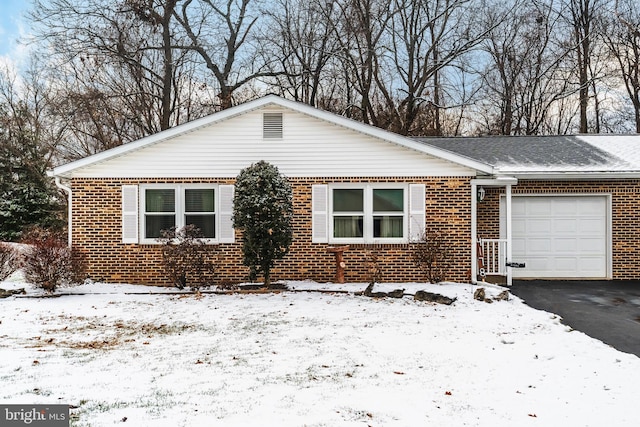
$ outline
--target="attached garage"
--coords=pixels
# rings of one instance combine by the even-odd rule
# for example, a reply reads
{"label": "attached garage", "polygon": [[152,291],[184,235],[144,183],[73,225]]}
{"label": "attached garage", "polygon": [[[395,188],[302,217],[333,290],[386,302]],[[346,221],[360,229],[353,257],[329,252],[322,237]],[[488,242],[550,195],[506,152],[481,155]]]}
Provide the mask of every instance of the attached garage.
{"label": "attached garage", "polygon": [[[512,278],[636,280],[640,278],[640,142],[640,135],[602,135],[498,136],[459,138],[421,138],[422,142],[490,165],[494,168],[492,174],[479,176],[471,182],[471,260],[471,280],[483,280],[481,276],[473,276],[482,267],[491,275],[504,275],[508,284]],[[510,240],[506,237],[505,201],[508,197],[511,201]],[[525,268],[506,268],[503,263],[497,269],[492,257],[494,253],[501,262],[510,262],[512,266],[525,263]],[[480,240],[483,259],[478,260],[476,240]]]}
{"label": "attached garage", "polygon": [[[526,268],[513,270],[513,278],[542,278],[601,279],[610,277],[610,225],[610,197],[606,195],[546,195],[542,196],[514,195],[512,201],[513,253],[512,260],[526,263]],[[501,203],[501,218],[504,212],[504,203]]]}

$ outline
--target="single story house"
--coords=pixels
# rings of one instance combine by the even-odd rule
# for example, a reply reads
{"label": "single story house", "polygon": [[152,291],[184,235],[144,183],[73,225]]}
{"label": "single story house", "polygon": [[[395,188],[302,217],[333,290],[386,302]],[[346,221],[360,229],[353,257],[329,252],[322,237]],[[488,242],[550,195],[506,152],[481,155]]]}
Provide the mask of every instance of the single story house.
{"label": "single story house", "polygon": [[216,279],[222,283],[246,281],[248,269],[242,265],[241,238],[232,225],[234,181],[240,170],[262,159],[277,166],[292,184],[294,196],[294,240],[289,253],[272,272],[273,279],[309,279],[332,282],[335,272],[333,246],[350,246],[344,254],[346,281],[367,281],[364,259],[370,251],[377,253],[384,281],[417,281],[425,278],[413,263],[409,246],[426,230],[437,231],[447,237],[452,260],[448,281],[475,281],[481,272],[526,278],[637,279],[640,266],[638,222],[640,165],[640,136],[623,136],[442,138],[408,138],[276,96],[267,96],[51,170],[50,174],[69,195],[69,243],[86,256],[88,272],[93,280],[159,285],[169,284],[162,268],[158,237],[162,229],[192,223],[203,229],[217,267]]}

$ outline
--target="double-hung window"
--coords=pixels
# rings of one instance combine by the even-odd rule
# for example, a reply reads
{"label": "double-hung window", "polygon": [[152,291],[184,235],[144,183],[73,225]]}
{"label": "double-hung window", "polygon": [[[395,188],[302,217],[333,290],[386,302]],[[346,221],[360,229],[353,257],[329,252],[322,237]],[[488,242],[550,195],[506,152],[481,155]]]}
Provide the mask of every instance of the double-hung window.
{"label": "double-hung window", "polygon": [[360,239],[364,238],[364,189],[343,188],[339,189],[335,188],[332,193],[333,201],[333,237],[338,239],[342,238],[349,239],[355,238]]}
{"label": "double-hung window", "polygon": [[404,188],[372,188],[372,195],[373,233],[373,238],[404,238],[406,234],[405,231],[405,215],[406,209]]}
{"label": "double-hung window", "polygon": [[406,185],[398,184],[387,185],[383,184],[370,185],[341,185],[331,186],[329,195],[330,215],[329,225],[330,241],[337,243],[398,243],[406,241],[408,237],[408,206]]}
{"label": "double-hung window", "polygon": [[206,239],[216,239],[216,187],[204,185],[178,185],[158,184],[141,186],[141,226],[143,243],[157,243],[156,239],[161,237],[163,231],[175,227],[179,229],[187,225],[193,225],[198,228]]}
{"label": "double-hung window", "polygon": [[167,230],[177,225],[176,216],[176,190],[173,188],[147,188],[143,190],[144,222],[144,239],[150,239],[157,238],[161,236],[163,230]]}
{"label": "double-hung window", "polygon": [[200,229],[204,237],[212,239],[216,237],[215,217],[215,192],[213,188],[184,188],[184,225],[193,225]]}

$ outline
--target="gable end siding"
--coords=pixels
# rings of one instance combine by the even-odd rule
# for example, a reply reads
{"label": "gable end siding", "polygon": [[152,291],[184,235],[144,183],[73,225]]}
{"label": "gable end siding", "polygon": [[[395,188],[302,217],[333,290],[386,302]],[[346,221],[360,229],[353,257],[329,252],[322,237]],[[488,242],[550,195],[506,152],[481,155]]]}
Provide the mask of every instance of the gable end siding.
{"label": "gable end siding", "polygon": [[262,159],[279,167],[280,172],[289,177],[346,177],[425,176],[475,176],[475,170],[393,143],[288,110],[285,119],[286,128],[282,138],[263,139],[263,109],[252,112],[147,146],[136,151],[75,170],[73,176],[79,178],[187,178],[198,177],[235,178],[242,169]]}

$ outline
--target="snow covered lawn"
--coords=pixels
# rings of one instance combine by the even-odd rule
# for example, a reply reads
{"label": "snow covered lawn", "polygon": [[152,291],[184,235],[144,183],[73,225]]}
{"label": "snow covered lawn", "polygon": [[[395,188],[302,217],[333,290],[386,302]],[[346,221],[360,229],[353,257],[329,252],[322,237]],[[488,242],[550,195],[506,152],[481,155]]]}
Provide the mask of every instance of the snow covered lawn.
{"label": "snow covered lawn", "polygon": [[[44,298],[11,297],[0,301],[0,403],[67,403],[74,406],[75,426],[129,425],[134,426],[498,426],[638,426],[637,404],[640,397],[640,359],[618,351],[565,326],[555,315],[529,308],[516,298],[490,304],[473,300],[474,286],[459,284],[436,285],[402,284],[409,292],[424,289],[459,299],[450,306],[415,301],[408,295],[401,299],[374,299],[355,295],[308,292],[220,295],[126,294],[130,291],[149,292],[143,287],[94,284],[71,290],[89,294]],[[296,288],[320,288],[319,283],[295,282],[289,285]],[[488,287],[487,296],[496,296],[503,289]],[[360,291],[366,286],[354,284],[343,288]],[[0,282],[0,288],[17,284]]]}

